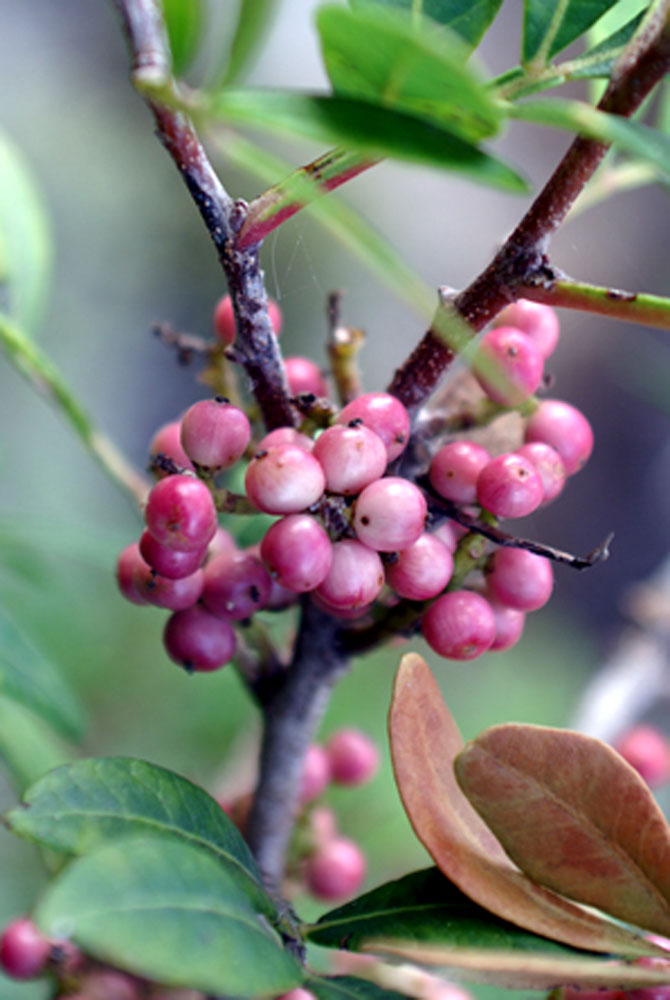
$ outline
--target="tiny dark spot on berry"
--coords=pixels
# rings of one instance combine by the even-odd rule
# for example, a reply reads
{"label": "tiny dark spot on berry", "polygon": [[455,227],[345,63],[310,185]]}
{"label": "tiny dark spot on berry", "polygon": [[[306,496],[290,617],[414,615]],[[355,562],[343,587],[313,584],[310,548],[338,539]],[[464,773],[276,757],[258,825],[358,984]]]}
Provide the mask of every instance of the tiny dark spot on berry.
{"label": "tiny dark spot on berry", "polygon": [[367,525],[370,523],[369,518],[368,516],[365,516],[361,517],[361,522],[363,525]]}
{"label": "tiny dark spot on berry", "polygon": [[184,670],[188,675],[192,675],[195,671],[195,667],[192,661],[188,660],[184,661],[182,665]]}
{"label": "tiny dark spot on berry", "polygon": [[214,397],[214,401],[220,404],[227,404],[231,403],[229,398],[222,395],[217,395]]}
{"label": "tiny dark spot on berry", "polygon": [[363,421],[361,417],[357,417],[349,421],[347,426],[354,428],[358,427],[363,425]]}
{"label": "tiny dark spot on berry", "polygon": [[260,592],[257,586],[252,584],[249,589],[249,593],[251,598],[254,603],[260,603]]}
{"label": "tiny dark spot on berry", "polygon": [[395,437],[395,442],[399,444],[403,444],[404,443],[406,439],[406,435],[404,433],[400,432]]}
{"label": "tiny dark spot on berry", "polygon": [[268,452],[266,449],[258,451],[254,456],[254,459],[259,460],[267,456]]}

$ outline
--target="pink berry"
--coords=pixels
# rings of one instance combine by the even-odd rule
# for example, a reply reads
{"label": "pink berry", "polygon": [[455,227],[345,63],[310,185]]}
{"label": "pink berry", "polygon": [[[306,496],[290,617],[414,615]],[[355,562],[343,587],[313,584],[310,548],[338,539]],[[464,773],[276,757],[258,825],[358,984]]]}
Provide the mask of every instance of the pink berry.
{"label": "pink berry", "polygon": [[313,453],[323,467],[326,478],[326,488],[330,491],[346,495],[358,494],[364,487],[381,477],[387,466],[387,453],[383,441],[376,433],[363,425],[357,426],[346,426],[338,424],[325,430],[317,440],[314,446]]}
{"label": "pink berry", "polygon": [[218,526],[217,513],[210,491],[204,483],[190,475],[171,475],[157,483],[150,492],[145,509],[145,522],[150,534],[162,545],[187,551],[205,548],[214,535]]}
{"label": "pink berry", "polygon": [[275,445],[289,444],[297,446],[307,451],[311,452],[314,446],[314,442],[312,438],[293,427],[278,427],[266,434],[259,443],[258,451],[266,450]]}
{"label": "pink berry", "polygon": [[525,437],[526,442],[542,441],[555,449],[563,461],[567,476],[573,475],[581,469],[591,455],[594,441],[593,432],[589,423],[581,412],[569,404],[559,400],[544,400],[530,419],[526,428]]}
{"label": "pink berry", "polygon": [[532,395],[541,383],[544,365],[543,358],[535,344],[523,333],[511,327],[498,327],[487,332],[482,339],[473,363],[472,370],[478,381],[491,400],[506,406],[518,406]]}
{"label": "pink berry", "polygon": [[207,549],[198,549],[191,551],[186,551],[170,548],[160,544],[146,529],[140,539],[139,550],[145,562],[160,575],[172,579],[178,579],[195,573],[205,560]]}
{"label": "pink berry", "polygon": [[186,411],[181,424],[181,442],[184,450],[193,463],[202,468],[222,470],[230,467],[242,457],[250,440],[251,433],[250,422],[243,411],[220,398],[198,401]]}
{"label": "pink berry", "polygon": [[494,615],[490,605],[483,597],[471,591],[453,591],[438,598],[427,611],[422,620],[422,633],[430,647],[441,656],[451,659],[468,660],[476,658],[488,649],[494,641],[496,628]]}
{"label": "pink berry", "polygon": [[336,733],[328,742],[326,746],[333,781],[342,785],[356,785],[363,784],[371,780],[377,772],[380,763],[378,747],[365,733],[355,729],[344,729]]}
{"label": "pink berry", "polygon": [[94,1000],[141,1000],[146,995],[139,982],[126,974],[112,969],[95,970],[81,979],[82,996]]}
{"label": "pink berry", "polygon": [[277,1000],[316,1000],[315,995],[309,991],[302,988],[296,988],[279,997]]}
{"label": "pink berry", "polygon": [[309,507],[321,497],[325,488],[325,475],[319,462],[310,453],[295,445],[285,444],[271,447],[258,453],[249,464],[245,477],[245,487],[248,498],[259,510],[272,514],[283,514],[298,513]]}
{"label": "pink berry", "polygon": [[[232,301],[229,295],[225,295],[218,302],[215,308],[213,318],[214,332],[224,345],[231,346],[236,338],[236,324]],[[280,308],[271,298],[268,302],[268,315],[276,337],[280,335],[282,324],[282,316]]]}
{"label": "pink berry", "polygon": [[524,445],[516,452],[531,463],[539,474],[542,481],[544,493],[542,502],[542,506],[548,504],[561,493],[566,481],[566,475],[564,463],[556,450],[544,442],[536,441]]}
{"label": "pink berry", "polygon": [[379,554],[358,541],[346,539],[332,545],[332,560],[330,572],[315,591],[331,608],[344,610],[364,608],[375,600],[384,585],[384,569]]}
{"label": "pink berry", "polygon": [[146,600],[135,586],[134,575],[137,569],[141,567],[145,562],[140,553],[138,543],[132,543],[123,549],[117,560],[116,573],[117,583],[122,594],[128,601],[140,605],[147,604]]}
{"label": "pink berry", "polygon": [[494,322],[494,326],[501,326],[514,327],[526,334],[533,342],[544,359],[548,358],[556,348],[559,337],[559,323],[558,318],[553,308],[543,304],[521,299],[505,308],[496,318]]}
{"label": "pink berry", "polygon": [[[166,424],[159,429],[153,437],[149,447],[149,455],[154,457],[160,454],[171,460],[180,468],[192,469],[193,467],[181,444],[181,421],[177,420]],[[168,473],[156,468],[153,473],[160,479],[166,477]]]}
{"label": "pink berry", "polygon": [[171,615],[166,624],[163,637],[166,650],[170,658],[190,671],[213,671],[223,666],[233,657],[235,650],[235,634],[229,622],[213,615],[200,604],[183,611],[178,611]]}
{"label": "pink berry", "polygon": [[246,552],[234,552],[221,555],[210,561],[205,567],[204,576],[203,603],[212,614],[227,619],[239,621],[247,619],[265,606],[270,596],[271,586],[270,576],[260,560]]}
{"label": "pink berry", "polygon": [[272,576],[283,586],[295,592],[302,593],[314,590],[326,577],[332,564],[332,547],[326,531],[316,520],[308,515],[294,514],[283,518],[270,527],[261,543],[260,550],[261,559]]}
{"label": "pink berry", "polygon": [[336,837],[320,847],[308,860],[305,867],[305,877],[309,890],[320,899],[334,901],[343,899],[353,894],[360,886],[364,880],[366,866],[364,857],[358,846],[353,841],[343,837]]}
{"label": "pink berry", "polygon": [[423,493],[412,483],[400,477],[385,477],[370,484],[360,494],[355,505],[353,526],[359,540],[364,544],[378,551],[387,552],[399,551],[407,548],[417,540],[424,530],[427,507]]}
{"label": "pink berry", "polygon": [[489,462],[481,471],[477,481],[477,499],[482,506],[497,517],[519,517],[529,514],[541,504],[544,492],[541,478],[535,468],[528,460],[517,454],[511,453],[498,456]]}
{"label": "pink berry", "polygon": [[284,363],[286,375],[291,395],[312,394],[317,397],[327,397],[328,391],[325,381],[318,366],[309,358],[298,356],[284,358]]}
{"label": "pink berry", "polygon": [[203,592],[204,580],[203,570],[199,569],[187,576],[176,579],[171,579],[160,575],[147,564],[142,563],[136,567],[133,576],[133,583],[137,591],[146,603],[159,607],[175,611],[188,609],[199,600]]}
{"label": "pink berry", "polygon": [[622,736],[616,744],[616,748],[619,753],[630,765],[635,768],[648,785],[655,787],[663,784],[670,776],[670,744],[658,730],[651,726],[645,725],[639,725],[630,730]]}
{"label": "pink berry", "polygon": [[216,557],[225,553],[230,554],[237,551],[237,545],[232,535],[222,527],[218,527],[215,534],[207,547],[207,557],[208,561]]}
{"label": "pink berry", "polygon": [[396,561],[386,567],[386,580],[399,596],[412,600],[420,601],[435,597],[443,591],[451,577],[453,570],[453,556],[444,543],[434,534],[423,533],[412,545],[400,552]]}
{"label": "pink berry", "polygon": [[433,530],[432,534],[442,542],[453,555],[461,538],[467,533],[468,529],[451,519],[446,519],[443,523]]}
{"label": "pink berry", "polygon": [[388,463],[392,461],[400,455],[406,446],[409,439],[410,427],[409,415],[403,404],[396,398],[386,393],[367,393],[355,399],[344,407],[337,418],[339,424],[349,424],[351,421],[361,419],[364,425],[379,435],[386,446]]}
{"label": "pink berry", "polygon": [[424,1000],[474,1000],[473,995],[467,991],[456,985],[435,979],[434,983],[429,985],[424,994]]}
{"label": "pink berry", "polygon": [[521,611],[531,611],[542,607],[550,598],[553,587],[553,572],[550,562],[545,558],[529,551],[511,547],[498,549],[491,558],[487,578],[487,584],[494,598],[503,604]]}
{"label": "pink berry", "polygon": [[494,614],[496,628],[495,637],[490,647],[490,651],[504,651],[514,646],[520,640],[525,624],[525,614],[521,611],[490,601],[490,604]]}
{"label": "pink berry", "polygon": [[332,839],[337,835],[337,822],[335,814],[333,810],[325,806],[318,806],[311,809],[309,817],[309,826],[311,839],[315,846],[319,846]]}
{"label": "pink berry", "polygon": [[338,607],[325,600],[325,598],[316,590],[311,593],[311,599],[317,607],[329,615],[343,620],[360,621],[370,612],[371,605],[367,604],[363,606],[351,608],[344,608]]}
{"label": "pink berry", "polygon": [[24,917],[13,921],[5,928],[0,939],[0,966],[6,975],[13,979],[28,980],[40,976],[44,971],[51,952],[51,943],[38,929],[30,919]]}
{"label": "pink berry", "polygon": [[456,503],[473,504],[476,499],[476,484],[479,474],[486,464],[491,461],[491,456],[487,450],[474,442],[466,441],[455,441],[443,446],[434,456],[430,466],[429,475],[431,484],[439,495]]}
{"label": "pink berry", "polygon": [[329,757],[325,749],[317,744],[313,744],[308,748],[303,764],[300,799],[304,803],[310,802],[322,795],[330,783],[331,779],[331,769]]}

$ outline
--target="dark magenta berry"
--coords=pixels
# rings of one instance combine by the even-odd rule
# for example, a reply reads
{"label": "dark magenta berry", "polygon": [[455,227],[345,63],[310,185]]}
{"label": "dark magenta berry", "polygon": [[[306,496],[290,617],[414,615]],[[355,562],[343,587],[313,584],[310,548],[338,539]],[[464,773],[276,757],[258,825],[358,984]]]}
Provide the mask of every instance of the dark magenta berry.
{"label": "dark magenta berry", "polygon": [[171,615],[166,624],[163,637],[166,651],[174,661],[189,670],[207,672],[215,670],[225,665],[233,657],[235,650],[235,634],[229,622],[212,614],[205,608],[198,604],[186,610],[178,611]]}
{"label": "dark magenta berry", "polygon": [[0,939],[0,966],[7,976],[14,979],[27,980],[40,976],[44,971],[50,955],[51,943],[28,917],[24,917],[13,921],[4,930]]}
{"label": "dark magenta berry", "polygon": [[269,599],[271,588],[271,579],[266,569],[258,558],[246,552],[237,552],[218,556],[207,564],[204,571],[203,603],[212,614],[231,620],[245,620],[264,607]]}
{"label": "dark magenta berry", "polygon": [[176,611],[188,608],[195,604],[203,593],[204,581],[203,571],[199,569],[187,576],[175,579],[171,579],[160,575],[147,564],[143,563],[136,567],[133,576],[133,585],[146,603],[166,609]]}
{"label": "dark magenta berry", "polygon": [[189,551],[205,548],[212,539],[218,526],[217,512],[210,491],[204,483],[190,475],[171,475],[157,483],[150,492],[145,509],[145,520],[148,531],[160,544],[177,549]]}
{"label": "dark magenta berry", "polygon": [[135,584],[134,577],[137,570],[141,569],[145,562],[141,555],[138,543],[132,543],[123,549],[117,560],[116,573],[117,583],[122,594],[128,601],[140,605],[148,603]]}
{"label": "dark magenta berry", "polygon": [[139,550],[144,561],[160,575],[172,579],[177,579],[188,576],[196,572],[205,561],[207,549],[198,549],[191,551],[186,551],[170,548],[160,544],[146,529],[142,534],[139,544]]}

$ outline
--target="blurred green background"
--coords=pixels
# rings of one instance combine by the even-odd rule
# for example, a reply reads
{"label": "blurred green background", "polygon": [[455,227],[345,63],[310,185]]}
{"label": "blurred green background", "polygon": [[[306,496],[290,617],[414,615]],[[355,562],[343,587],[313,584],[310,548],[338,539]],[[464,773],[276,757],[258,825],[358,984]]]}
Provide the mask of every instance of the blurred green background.
{"label": "blurred green background", "polygon": [[[176,172],[152,133],[150,116],[129,85],[125,50],[110,3],[42,0],[21,4],[0,0],[0,126],[24,153],[43,196],[54,243],[53,282],[39,339],[98,423],[140,467],[154,430],[204,394],[192,370],[182,368],[149,333],[152,322],[164,319],[185,330],[209,336],[213,304],[226,288],[206,233]],[[105,478],[66,426],[0,357],[0,602],[80,693],[89,719],[82,753],[135,755],[165,765],[216,791],[228,774],[230,755],[250,754],[259,722],[233,670],[191,679],[170,664],[161,647],[162,612],[129,606],[118,595],[112,574],[116,553],[140,532],[139,512]],[[465,665],[437,660],[419,641],[411,646],[428,656],[466,739],[492,723],[514,720],[567,726],[589,677],[596,671],[622,628],[621,600],[626,588],[658,567],[668,549],[668,335],[612,321],[563,314],[563,342],[551,364],[558,395],[584,410],[597,434],[595,456],[556,504],[523,523],[522,533],[582,554],[613,530],[617,533],[610,562],[583,575],[558,567],[556,594],[549,607],[531,617],[518,648]],[[386,236],[430,285],[462,286],[476,274],[525,209],[528,200],[478,188],[445,174],[384,163],[347,186],[345,198]],[[262,252],[269,293],[279,301],[285,316],[284,350],[324,361],[325,297],[334,288],[344,289],[344,320],[368,331],[362,362],[367,389],[381,389],[422,333],[421,322],[303,213],[269,237]],[[390,647],[359,663],[338,689],[323,727],[323,737],[342,725],[361,726],[384,747],[384,766],[372,789],[329,794],[346,833],[359,839],[369,856],[369,886],[428,862],[410,832],[392,782],[384,731],[391,684],[401,649]],[[656,187],[620,196],[567,224],[554,241],[553,261],[577,278],[670,295],[670,233],[667,192]],[[325,87],[308,0],[285,0],[249,78],[255,85]],[[44,879],[36,851],[0,830],[3,881],[0,922],[30,908]],[[564,135],[515,126],[497,145],[537,186],[546,178],[570,140]],[[517,61],[520,6],[511,2],[503,10],[479,55],[492,74]],[[210,58],[224,45],[235,6],[212,0]],[[231,193],[250,198],[262,190],[261,183],[228,167],[212,149]],[[2,998],[32,1000],[44,995],[43,987],[0,982]],[[298,166],[323,150],[286,143],[272,147]],[[0,786],[0,809],[14,804],[17,795],[9,783]]]}

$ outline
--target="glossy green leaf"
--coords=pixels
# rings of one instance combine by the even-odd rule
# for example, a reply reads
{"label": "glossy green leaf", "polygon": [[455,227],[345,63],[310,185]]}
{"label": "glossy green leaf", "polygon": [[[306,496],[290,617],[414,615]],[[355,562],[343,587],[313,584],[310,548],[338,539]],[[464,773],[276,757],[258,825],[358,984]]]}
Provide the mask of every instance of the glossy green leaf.
{"label": "glossy green leaf", "polygon": [[72,754],[41,719],[11,699],[0,696],[0,760],[8,772],[15,787],[21,792],[45,773],[71,759]]}
{"label": "glossy green leaf", "polygon": [[395,12],[375,6],[364,6],[353,11],[341,6],[327,6],[317,13],[317,22],[326,70],[337,95],[364,100],[432,121],[467,140],[475,141],[494,135],[499,129],[502,118],[500,110],[491,93],[470,67],[465,65],[467,51],[455,35],[424,21],[414,25],[410,19]]}
{"label": "glossy green leaf", "polygon": [[320,1000],[399,1000],[404,994],[385,989],[375,984],[353,976],[318,977],[314,976],[305,981],[304,988],[315,995]]}
{"label": "glossy green leaf", "polygon": [[179,75],[185,71],[197,53],[203,34],[205,15],[203,0],[162,0],[175,74]]}
{"label": "glossy green leaf", "polygon": [[18,701],[53,725],[64,736],[77,740],[81,738],[84,726],[82,709],[76,697],[58,671],[13,620],[8,611],[0,606],[0,694]]}
{"label": "glossy green leaf", "polygon": [[384,939],[440,944],[453,948],[473,948],[528,952],[540,952],[553,955],[580,954],[573,949],[532,933],[499,918],[474,902],[436,868],[429,868],[385,884],[346,904],[323,915],[318,922],[307,929],[309,939],[323,946],[359,951],[368,941]]}
{"label": "glossy green leaf", "polygon": [[31,334],[35,334],[43,315],[51,276],[52,246],[46,214],[31,171],[22,154],[5,133],[0,132],[0,310],[11,316]]}
{"label": "glossy green leaf", "polygon": [[615,63],[621,54],[625,46],[630,40],[644,16],[644,12],[641,12],[616,31],[575,59],[570,61],[570,79],[576,79],[606,77],[610,76]]}
{"label": "glossy green leaf", "polygon": [[619,0],[565,0],[565,2],[547,2],[547,0],[524,0],[524,12],[522,54],[522,62],[526,64],[536,61],[541,65],[545,64],[555,55],[586,32],[605,12],[615,5]]}
{"label": "glossy green leaf", "polygon": [[270,27],[278,5],[278,0],[242,0],[240,5],[237,24],[231,45],[229,59],[223,79],[223,83],[227,84],[239,78],[248,67],[265,37]]}
{"label": "glossy green leaf", "polygon": [[[420,9],[423,16],[447,27],[457,34],[471,48],[476,47],[496,16],[503,0],[423,0]],[[350,4],[354,9],[373,3],[382,6],[401,9],[411,12],[415,6],[414,0],[350,0]]]}
{"label": "glossy green leaf", "polygon": [[228,868],[221,865],[209,850],[169,838],[146,837],[107,844],[72,863],[46,893],[34,916],[43,932],[57,937],[65,932],[91,956],[134,973],[170,985],[190,987],[212,994],[243,997],[277,996],[298,985],[303,977],[300,965],[282,947],[278,938],[256,911]]}
{"label": "glossy green leaf", "polygon": [[407,113],[391,110],[366,101],[330,96],[311,96],[306,94],[274,91],[224,90],[211,101],[210,113],[229,124],[246,126],[281,134],[292,134],[325,143],[345,146],[376,156],[390,156],[462,173],[478,182],[516,192],[527,191],[526,182],[507,165],[460,138],[448,129]]}
{"label": "glossy green leaf", "polygon": [[582,102],[557,99],[533,100],[509,106],[509,116],[513,118],[573,131],[626,151],[658,168],[662,176],[670,178],[670,137],[638,122],[600,111]]}
{"label": "glossy green leaf", "polygon": [[5,820],[14,832],[43,846],[73,854],[85,854],[103,842],[130,835],[169,835],[208,851],[227,868],[232,878],[271,915],[275,910],[262,887],[258,870],[243,838],[218,803],[202,789],[181,776],[156,765],[130,758],[92,758],[61,767],[39,780],[24,796],[23,803],[8,814]]}

